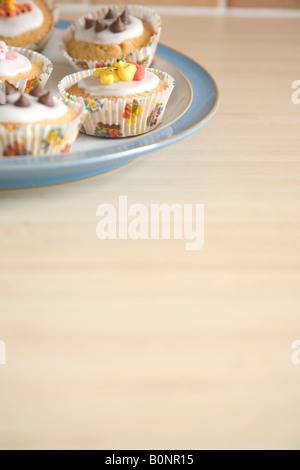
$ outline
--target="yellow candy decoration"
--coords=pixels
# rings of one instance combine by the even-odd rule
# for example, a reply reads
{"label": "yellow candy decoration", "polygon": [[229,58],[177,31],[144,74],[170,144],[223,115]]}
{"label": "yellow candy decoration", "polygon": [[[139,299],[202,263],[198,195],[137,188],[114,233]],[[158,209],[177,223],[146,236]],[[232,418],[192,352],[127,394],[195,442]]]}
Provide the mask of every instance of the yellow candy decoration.
{"label": "yellow candy decoration", "polygon": [[1,3],[8,6],[6,7],[10,10],[14,10],[15,5],[16,1],[17,0],[2,0]]}
{"label": "yellow candy decoration", "polygon": [[109,85],[115,82],[120,80],[125,81],[132,81],[137,69],[135,65],[128,63],[124,61],[120,60],[121,61],[114,62],[111,66],[104,68],[99,68],[94,71],[93,75],[100,78],[101,84]]}

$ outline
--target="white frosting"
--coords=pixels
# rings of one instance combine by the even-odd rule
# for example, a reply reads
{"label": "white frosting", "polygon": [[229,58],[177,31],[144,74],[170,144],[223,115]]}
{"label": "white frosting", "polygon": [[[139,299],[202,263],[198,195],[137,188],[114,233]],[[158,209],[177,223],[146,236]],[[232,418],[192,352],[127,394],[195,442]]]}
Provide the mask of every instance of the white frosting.
{"label": "white frosting", "polygon": [[7,18],[0,18],[0,35],[6,37],[10,38],[38,28],[43,24],[44,18],[42,11],[38,7],[32,0],[18,0],[15,4],[29,3],[32,7],[32,11],[13,17]]}
{"label": "white frosting", "polygon": [[15,93],[6,97],[9,104],[0,105],[0,123],[21,123],[23,124],[32,123],[43,120],[48,120],[57,118],[61,116],[67,112],[67,106],[61,101],[54,98],[55,105],[51,107],[46,106],[37,102],[38,98],[26,94],[26,98],[28,98],[31,102],[31,106],[22,108],[23,107],[14,106],[13,103],[20,97],[20,93]]}
{"label": "white frosting", "polygon": [[100,83],[99,77],[95,77],[94,75],[90,75],[82,79],[78,82],[78,87],[83,88],[87,93],[98,96],[112,96],[116,97],[123,96],[138,94],[138,93],[150,91],[157,87],[159,83],[159,79],[158,76],[146,70],[144,79],[140,81],[117,81],[110,85],[104,85]]}
{"label": "white frosting", "polygon": [[18,53],[16,53],[17,55],[17,59],[11,60],[6,59],[0,60],[0,80],[2,75],[2,77],[13,77],[20,73],[22,73],[30,71],[32,67],[30,60],[25,57],[25,56]]}
{"label": "white frosting", "polygon": [[[135,16],[129,15],[131,23],[126,25],[126,29],[122,32],[114,33],[110,31],[109,27],[102,31],[98,33],[95,32],[94,27],[88,28],[90,29],[85,29],[85,19],[81,18],[76,25],[75,38],[78,41],[83,41],[97,44],[101,45],[106,44],[120,44],[126,40],[129,39],[140,36],[143,32],[143,24],[141,20]],[[112,24],[116,19],[104,20],[108,25],[108,26]]]}

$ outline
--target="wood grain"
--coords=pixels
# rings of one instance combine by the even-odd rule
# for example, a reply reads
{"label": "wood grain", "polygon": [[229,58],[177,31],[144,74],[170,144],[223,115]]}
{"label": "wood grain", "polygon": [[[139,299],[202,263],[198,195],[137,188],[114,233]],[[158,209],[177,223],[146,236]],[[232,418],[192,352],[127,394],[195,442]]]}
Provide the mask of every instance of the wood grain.
{"label": "wood grain", "polygon": [[[300,367],[291,363],[292,341],[300,338],[299,247],[300,225],[300,146],[299,139],[300,107],[291,103],[292,82],[299,78],[299,20],[216,17],[181,17],[165,16],[162,42],[191,56],[209,70],[219,84],[222,104],[215,118],[201,130],[174,145],[149,154],[116,171],[73,183],[35,189],[1,191],[0,272],[0,338],[7,344],[7,366],[0,365],[0,449],[254,449],[299,449],[300,423]],[[116,203],[119,195],[127,195],[129,203],[205,203],[205,246],[200,252],[185,252],[183,241],[99,241],[96,237],[96,208],[101,202]]]}
{"label": "wood grain", "polygon": [[[124,5],[133,3],[127,0],[122,2],[116,1],[118,0],[113,0],[109,2],[104,2],[100,0],[88,0],[90,1],[82,0],[58,0],[58,3],[75,3],[96,4],[124,4]],[[218,5],[218,0],[188,0],[185,2],[186,6],[208,6],[213,7]],[[163,0],[159,2],[159,5],[173,6],[178,5],[182,5],[182,0]],[[137,3],[142,5],[146,5],[153,6],[153,2],[149,2],[148,0],[142,0]]]}
{"label": "wood grain", "polygon": [[[300,8],[300,0],[228,0],[228,6],[231,7],[263,8],[279,8],[296,9]],[[211,7],[218,6],[219,4],[218,0],[186,0],[185,5],[188,6],[207,6]],[[58,0],[58,3],[71,3],[100,4],[105,4],[105,2],[98,0]],[[169,6],[182,5],[182,0],[161,0],[159,3],[160,7],[164,5]],[[140,4],[152,6],[153,2],[146,0],[140,0],[139,3]],[[128,0],[124,0],[121,4],[128,4],[133,3]],[[117,0],[113,0],[108,3],[121,3]]]}
{"label": "wood grain", "polygon": [[300,9],[300,0],[228,0],[228,7],[236,7],[259,8],[273,8],[294,9]]}
{"label": "wood grain", "polygon": [[[218,0],[187,0],[185,3],[186,6],[217,6],[218,4]],[[178,5],[182,5],[182,0],[163,0],[158,3],[160,6],[163,5],[167,5],[173,6]],[[153,6],[153,2],[152,2],[148,0],[142,0],[138,2],[138,3],[142,5],[146,5]],[[106,2],[104,2],[100,0],[91,0],[92,5],[93,4],[102,4]],[[124,0],[126,1],[121,2],[123,4],[132,4],[132,2],[128,0]],[[115,0],[116,1],[108,2],[111,3],[120,3],[119,1]]]}

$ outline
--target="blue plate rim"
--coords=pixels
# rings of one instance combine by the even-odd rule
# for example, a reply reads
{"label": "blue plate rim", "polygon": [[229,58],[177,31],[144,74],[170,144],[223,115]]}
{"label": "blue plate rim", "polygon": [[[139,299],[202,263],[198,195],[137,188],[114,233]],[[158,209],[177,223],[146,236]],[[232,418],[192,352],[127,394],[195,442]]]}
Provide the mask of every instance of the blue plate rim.
{"label": "blue plate rim", "polygon": [[[188,108],[186,112],[176,121],[176,125],[184,128],[165,138],[166,129],[170,129],[173,123],[168,124],[154,134],[156,140],[152,143],[142,143],[148,140],[150,133],[139,136],[138,141],[132,141],[133,147],[128,149],[124,149],[124,143],[117,141],[115,146],[106,147],[107,153],[103,155],[99,155],[99,149],[93,149],[86,151],[82,151],[72,152],[68,154],[58,156],[50,156],[0,157],[0,168],[8,167],[10,171],[19,170],[24,166],[28,169],[31,165],[35,167],[40,166],[46,169],[48,167],[72,165],[79,165],[83,163],[92,163],[100,158],[103,163],[112,160],[129,157],[133,158],[137,156],[177,142],[182,139],[190,135],[202,127],[214,116],[218,109],[220,102],[220,95],[218,86],[215,80],[209,72],[201,65],[192,59],[178,51],[165,45],[159,44],[157,50],[157,55],[176,66],[185,77],[191,86],[193,91],[195,91],[193,76],[191,77],[192,72],[198,69],[205,73],[211,81],[215,89],[215,99],[213,104],[207,114],[199,119],[193,119],[194,123],[185,128],[183,124],[187,116],[194,113],[193,107],[197,98],[194,92],[192,104]],[[65,21],[60,21],[57,26],[59,29],[63,29],[70,23]],[[175,62],[170,58],[170,54],[175,58]],[[184,67],[185,63],[190,67]],[[177,66],[182,63],[183,67]],[[138,143],[137,147],[134,142]],[[191,69],[192,64],[193,70]]]}

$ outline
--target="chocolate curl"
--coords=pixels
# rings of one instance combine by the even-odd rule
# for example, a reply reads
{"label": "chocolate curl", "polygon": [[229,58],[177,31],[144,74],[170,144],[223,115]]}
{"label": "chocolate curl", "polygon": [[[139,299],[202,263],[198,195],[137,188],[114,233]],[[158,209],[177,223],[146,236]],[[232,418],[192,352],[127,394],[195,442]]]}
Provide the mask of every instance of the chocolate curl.
{"label": "chocolate curl", "polygon": [[93,27],[95,23],[95,20],[90,18],[85,18],[85,29],[89,29]]}
{"label": "chocolate curl", "polygon": [[107,28],[107,24],[101,19],[98,19],[95,23],[95,28],[94,28],[96,33],[100,32],[106,29]]}
{"label": "chocolate curl", "polygon": [[30,102],[28,98],[23,94],[22,93],[16,102],[14,102],[14,105],[22,108],[29,107],[31,103]]}
{"label": "chocolate curl", "polygon": [[107,13],[104,18],[105,19],[113,19],[117,17],[117,15],[115,11],[110,8],[109,9]]}
{"label": "chocolate curl", "polygon": [[124,24],[127,25],[131,23],[131,20],[129,14],[127,12],[126,7],[123,12],[120,16],[121,19]]}
{"label": "chocolate curl", "polygon": [[126,26],[125,25],[120,18],[119,16],[111,25],[110,27],[110,31],[114,33],[118,33],[123,31],[126,30]]}
{"label": "chocolate curl", "polygon": [[41,84],[39,84],[29,92],[29,96],[30,95],[34,97],[40,97],[44,94],[44,90]]}
{"label": "chocolate curl", "polygon": [[5,90],[6,96],[10,95],[14,93],[18,92],[18,90],[14,85],[7,81],[5,81]]}
{"label": "chocolate curl", "polygon": [[53,107],[54,105],[53,95],[51,91],[48,91],[48,92],[44,94],[40,97],[39,96],[38,103],[39,103],[49,107]]}

